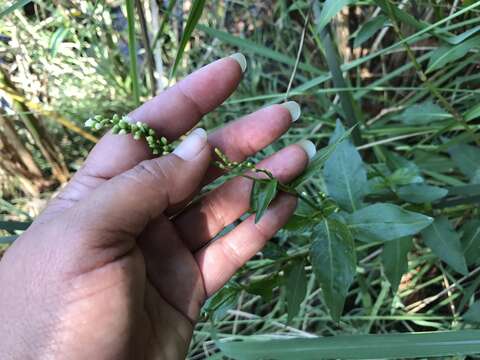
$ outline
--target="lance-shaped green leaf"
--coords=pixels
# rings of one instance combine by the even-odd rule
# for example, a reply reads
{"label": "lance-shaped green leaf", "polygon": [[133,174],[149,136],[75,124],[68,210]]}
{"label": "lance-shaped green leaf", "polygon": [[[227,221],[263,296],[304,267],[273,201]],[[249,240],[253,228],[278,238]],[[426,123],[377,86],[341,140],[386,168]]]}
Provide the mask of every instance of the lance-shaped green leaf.
{"label": "lance-shaped green leaf", "polygon": [[466,40],[466,39],[480,31],[480,26],[476,26],[460,34],[456,35],[450,35],[450,34],[443,37],[441,38],[444,40],[453,45],[455,45],[460,43]]}
{"label": "lance-shaped green leaf", "polygon": [[316,18],[316,22],[318,31],[321,31],[331,20],[335,16],[341,11],[343,7],[350,4],[355,2],[355,0],[326,0],[323,5],[320,14]]}
{"label": "lance-shaped green leaf", "polygon": [[459,44],[451,46],[450,45],[446,45],[439,48],[433,52],[431,58],[427,71],[427,73],[439,69],[452,62],[462,58],[472,50],[472,48],[478,48],[480,43],[480,36],[474,36],[463,42]]}
{"label": "lance-shaped green leaf", "polygon": [[464,225],[462,229],[463,231],[462,241],[463,250],[466,261],[468,265],[478,264],[480,261],[480,220],[471,220]]}
{"label": "lance-shaped green leaf", "polygon": [[438,105],[434,103],[430,100],[419,104],[413,105],[405,109],[397,118],[399,120],[408,125],[426,125],[435,122],[450,119],[451,115]]}
{"label": "lance-shaped green leaf", "polygon": [[287,270],[286,273],[286,296],[287,300],[288,320],[289,324],[293,319],[298,314],[300,310],[300,306],[306,295],[307,287],[307,278],[304,266],[305,264],[303,260],[294,262]]}
{"label": "lance-shaped green leaf", "polygon": [[354,278],[356,267],[356,257],[354,243],[351,233],[346,225],[336,220],[324,220],[315,229],[312,235],[314,241],[310,251],[310,255],[313,269],[321,285],[325,301],[334,320],[338,321],[342,313],[347,295]]}
{"label": "lance-shaped green leaf", "polygon": [[373,18],[364,23],[360,28],[357,33],[355,37],[354,43],[354,47],[360,47],[364,43],[370,39],[374,34],[388,24],[388,18],[383,15],[381,15]]}
{"label": "lance-shaped green leaf", "polygon": [[422,184],[412,184],[398,188],[397,195],[403,200],[412,203],[420,204],[425,203],[431,203],[435,201],[439,200],[443,198],[448,194],[448,190],[439,187]]}
{"label": "lance-shaped green leaf", "polygon": [[432,225],[422,231],[422,236],[425,243],[438,257],[459,273],[466,275],[468,271],[459,235],[455,231],[448,218],[443,216],[435,219]]}
{"label": "lance-shaped green leaf", "polygon": [[463,316],[464,321],[469,323],[480,324],[480,301],[477,301],[470,306],[468,310]]}
{"label": "lance-shaped green leaf", "polygon": [[392,291],[396,293],[402,277],[408,270],[408,259],[407,255],[412,248],[413,244],[411,236],[395,240],[386,243],[383,248],[382,259],[383,266],[385,275],[390,283]]}
{"label": "lance-shaped green leaf", "polygon": [[474,146],[465,144],[459,144],[461,145],[456,145],[449,148],[448,151],[451,157],[455,164],[460,170],[464,174],[471,179],[475,177],[476,173],[476,170],[480,168],[480,149]]}
{"label": "lance-shaped green leaf", "polygon": [[258,223],[264,214],[268,207],[274,199],[277,194],[278,190],[278,180],[274,179],[263,179],[254,182],[252,190],[251,199],[251,205],[252,211],[256,213],[255,219],[255,223]]}
{"label": "lance-shaped green leaf", "polygon": [[[360,155],[358,151],[350,141],[346,140],[338,145],[326,162],[323,172],[327,189],[330,196],[344,209],[348,211],[355,211],[360,208],[364,196],[368,190],[367,173]],[[330,141],[332,145],[345,134],[345,130],[340,121],[337,121],[336,129]]]}
{"label": "lance-shaped green leaf", "polygon": [[319,173],[322,167],[325,163],[332,155],[339,145],[343,143],[347,139],[351,136],[354,127],[352,127],[335,140],[330,142],[328,146],[319,150],[310,162],[308,168],[298,177],[291,184],[292,187],[298,187],[306,181],[311,177]]}
{"label": "lance-shaped green leaf", "polygon": [[238,296],[242,288],[240,285],[232,281],[231,281],[225,285],[225,286],[206,301],[201,311],[209,315],[215,321],[219,320],[226,316],[227,312],[234,307],[237,302]]}
{"label": "lance-shaped green leaf", "polygon": [[429,226],[434,221],[431,217],[418,213],[408,211],[396,205],[383,203],[378,203],[359,210],[345,217],[356,239],[367,242],[382,241],[388,241],[414,235]]}

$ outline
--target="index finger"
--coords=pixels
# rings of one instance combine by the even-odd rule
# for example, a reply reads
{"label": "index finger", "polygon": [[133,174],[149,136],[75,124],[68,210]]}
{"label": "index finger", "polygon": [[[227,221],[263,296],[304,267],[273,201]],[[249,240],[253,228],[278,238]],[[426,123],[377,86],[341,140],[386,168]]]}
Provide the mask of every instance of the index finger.
{"label": "index finger", "polygon": [[[216,108],[233,93],[240,81],[246,64],[243,54],[235,54],[218,60],[198,70],[133,111],[129,116],[134,121],[141,121],[146,123],[160,135],[172,140],[187,132],[200,120],[202,116]],[[131,168],[140,162],[151,157],[149,150],[143,142],[134,140],[131,136],[120,136],[107,133],[100,141],[91,152],[85,163],[84,170],[91,176],[103,179],[109,179]]]}

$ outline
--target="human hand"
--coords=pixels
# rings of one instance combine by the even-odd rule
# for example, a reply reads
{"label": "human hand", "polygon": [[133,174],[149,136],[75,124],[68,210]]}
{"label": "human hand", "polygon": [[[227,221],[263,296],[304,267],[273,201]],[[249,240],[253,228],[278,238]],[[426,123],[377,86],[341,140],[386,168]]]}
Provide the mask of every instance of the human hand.
{"label": "human hand", "polygon": [[[231,160],[240,161],[268,145],[288,130],[293,118],[286,106],[272,105],[235,121],[207,136],[201,129],[194,130],[171,155],[151,159],[146,145],[127,136],[105,135],[91,152],[82,168],[28,229],[8,250],[0,263],[0,359],[120,359],[124,358],[173,359],[185,357],[196,320],[203,302],[216,291],[283,226],[295,209],[296,199],[290,195],[280,194],[257,225],[252,215],[226,235],[210,243],[214,237],[248,210],[251,180],[241,177],[230,180],[193,204],[187,204],[199,189],[220,175],[220,171],[211,166],[211,147],[219,147]],[[242,58],[237,56],[221,59],[195,72],[130,114],[132,120],[146,122],[159,134],[173,140],[194,127],[203,115],[215,109],[234,91],[242,78]],[[312,152],[311,142],[286,147],[258,164],[285,183],[302,173]]]}

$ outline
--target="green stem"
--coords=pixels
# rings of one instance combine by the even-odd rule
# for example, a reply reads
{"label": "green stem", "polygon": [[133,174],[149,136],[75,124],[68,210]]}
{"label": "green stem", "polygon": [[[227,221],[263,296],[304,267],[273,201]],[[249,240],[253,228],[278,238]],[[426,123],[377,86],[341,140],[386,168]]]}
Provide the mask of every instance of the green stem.
{"label": "green stem", "polygon": [[132,83],[132,90],[135,103],[136,106],[140,105],[140,93],[138,76],[137,61],[136,41],[135,26],[135,21],[134,0],[126,0],[126,4],[128,25],[128,42],[130,62],[130,75]]}

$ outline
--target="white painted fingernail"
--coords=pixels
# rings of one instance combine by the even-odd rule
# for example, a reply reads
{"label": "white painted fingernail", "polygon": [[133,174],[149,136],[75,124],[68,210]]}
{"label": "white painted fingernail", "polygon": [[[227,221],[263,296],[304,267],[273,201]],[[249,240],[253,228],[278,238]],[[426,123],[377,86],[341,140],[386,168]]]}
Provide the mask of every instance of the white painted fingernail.
{"label": "white painted fingernail", "polygon": [[207,143],[207,134],[205,130],[201,128],[197,128],[190,133],[180,144],[173,152],[176,156],[188,161],[192,160],[200,153]]}
{"label": "white painted fingernail", "polygon": [[245,56],[241,53],[235,53],[229,56],[229,57],[233,59],[240,65],[242,73],[244,73],[246,70],[247,66],[247,62]]}
{"label": "white painted fingernail", "polygon": [[308,140],[303,140],[297,143],[297,145],[298,145],[303,148],[303,149],[306,153],[310,161],[314,157],[317,151],[315,146],[314,143]]}
{"label": "white painted fingernail", "polygon": [[290,112],[291,116],[292,122],[294,122],[299,119],[301,114],[301,110],[300,106],[297,102],[293,101],[289,101],[281,104],[279,104],[288,110]]}

